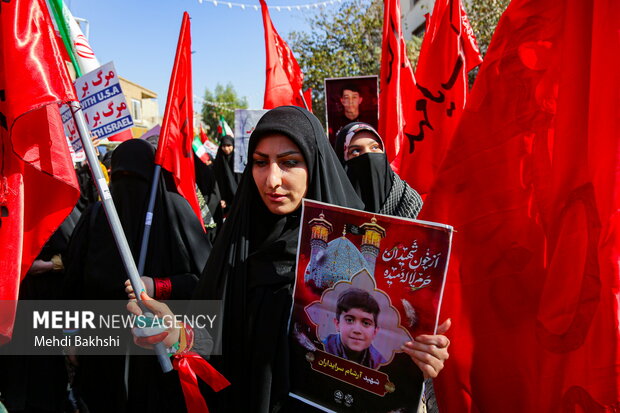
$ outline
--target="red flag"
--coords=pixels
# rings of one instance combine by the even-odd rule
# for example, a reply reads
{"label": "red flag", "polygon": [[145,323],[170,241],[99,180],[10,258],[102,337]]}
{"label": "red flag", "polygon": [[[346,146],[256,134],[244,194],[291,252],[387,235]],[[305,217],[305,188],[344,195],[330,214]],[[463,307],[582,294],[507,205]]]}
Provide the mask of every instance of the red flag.
{"label": "red flag", "polygon": [[405,137],[397,157],[392,164],[402,178],[423,195],[428,193],[441,163],[465,105],[468,88],[467,73],[482,62],[474,35],[460,0],[437,0],[428,23],[415,73],[416,85],[414,121],[406,124],[404,131]]}
{"label": "red flag", "polygon": [[415,81],[412,69],[406,53],[406,46],[401,27],[400,0],[385,0],[384,7],[384,20],[380,80],[379,109],[379,132],[384,141],[386,154],[390,163],[399,152],[404,138],[403,131],[405,124],[412,121],[407,119],[413,114],[415,100]]}
{"label": "red flag", "polygon": [[620,146],[620,3],[616,1],[513,0],[501,19],[450,146],[420,218],[452,224],[456,229],[442,316],[453,318],[451,357],[436,382],[440,410],[452,412],[613,412],[620,407],[619,266]]}
{"label": "red flag", "polygon": [[269,13],[268,7],[264,0],[260,0],[262,11],[265,37],[266,55],[266,82],[264,100],[264,109],[270,109],[284,105],[292,105],[305,107],[302,97],[302,92],[303,74],[292,52],[286,42],[280,37],[272,23]]}
{"label": "red flag", "polygon": [[172,174],[178,191],[190,204],[202,225],[202,218],[195,189],[195,176],[192,143],[194,138],[193,133],[193,102],[191,56],[190,18],[188,13],[184,12],[168,93],[161,133],[155,158],[155,162]]}
{"label": "red flag", "polygon": [[[0,6],[0,140],[0,243],[3,252],[0,261],[0,300],[17,300],[19,284],[43,245],[71,211],[79,196],[78,184],[63,129],[58,103],[77,100],[58,45],[49,13],[43,0],[3,2]],[[13,327],[15,302],[4,301],[0,314],[0,345],[11,339]]]}
{"label": "red flag", "polygon": [[208,139],[207,135],[206,134],[203,129],[202,125],[200,125],[200,139],[202,143],[206,142]]}

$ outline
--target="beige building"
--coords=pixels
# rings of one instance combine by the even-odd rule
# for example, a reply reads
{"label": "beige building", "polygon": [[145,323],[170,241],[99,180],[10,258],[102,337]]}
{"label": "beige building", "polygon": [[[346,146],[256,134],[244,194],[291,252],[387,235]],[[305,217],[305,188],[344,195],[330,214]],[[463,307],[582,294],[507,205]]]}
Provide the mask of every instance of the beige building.
{"label": "beige building", "polygon": [[159,114],[159,108],[156,93],[138,84],[119,76],[120,85],[124,94],[135,125],[131,128],[134,138],[138,138],[158,123],[161,123],[161,118]]}

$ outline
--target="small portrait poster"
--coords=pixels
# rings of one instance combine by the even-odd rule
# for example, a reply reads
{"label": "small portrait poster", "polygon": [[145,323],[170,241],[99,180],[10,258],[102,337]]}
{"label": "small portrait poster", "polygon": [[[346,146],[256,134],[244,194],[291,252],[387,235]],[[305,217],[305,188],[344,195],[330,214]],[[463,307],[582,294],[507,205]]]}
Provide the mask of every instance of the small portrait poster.
{"label": "small portrait poster", "polygon": [[298,248],[294,300],[290,324],[291,356],[291,396],[326,411],[416,412],[422,391],[423,374],[407,354],[400,347],[420,334],[431,334],[436,331],[452,239],[452,227],[446,225],[369,213],[304,199]]}
{"label": "small portrait poster", "polygon": [[378,76],[361,76],[359,77],[333,78],[325,79],[325,94],[326,112],[328,136],[331,144],[335,147],[335,141],[337,133],[341,128],[352,122],[363,122],[368,123],[376,129],[378,128]]}
{"label": "small portrait poster", "polygon": [[268,110],[236,109],[235,114],[234,142],[235,146],[234,153],[234,173],[243,173],[248,160],[248,144],[250,136],[259,120]]}

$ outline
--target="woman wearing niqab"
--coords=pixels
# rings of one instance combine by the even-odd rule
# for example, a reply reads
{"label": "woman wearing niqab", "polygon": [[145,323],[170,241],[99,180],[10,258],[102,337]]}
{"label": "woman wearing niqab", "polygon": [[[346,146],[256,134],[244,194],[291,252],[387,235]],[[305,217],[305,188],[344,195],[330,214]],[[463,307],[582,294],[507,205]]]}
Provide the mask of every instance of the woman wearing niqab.
{"label": "woman wearing niqab", "polygon": [[[155,296],[164,299],[182,300],[191,298],[199,276],[207,260],[211,247],[201,225],[187,201],[174,190],[170,175],[163,170],[157,191],[148,250],[143,276],[155,278]],[[101,205],[97,202],[83,213],[69,244],[66,263],[66,274],[63,291],[65,299],[98,300],[126,299],[124,282],[128,278]],[[144,140],[134,139],[120,144],[112,155],[111,166],[112,172],[110,190],[134,260],[138,262],[146,212],[154,167],[154,147]],[[84,398],[91,411],[125,411],[123,382],[124,356],[90,356],[81,358],[80,369]],[[166,408],[176,399],[182,401],[182,396],[177,377],[163,374],[154,356],[132,356],[130,365],[129,394],[130,406],[139,406],[139,411],[172,411]]]}
{"label": "woman wearing niqab", "polygon": [[[366,211],[388,215],[409,218],[416,218],[423,205],[420,195],[396,174],[392,170],[383,149],[383,141],[377,132],[371,125],[361,122],[353,122],[343,127],[338,133],[336,139],[335,150],[338,157],[345,169],[353,187],[364,203]],[[378,151],[365,153],[359,155],[355,154],[349,155],[351,144],[358,133],[366,132],[373,136],[380,147]]]}

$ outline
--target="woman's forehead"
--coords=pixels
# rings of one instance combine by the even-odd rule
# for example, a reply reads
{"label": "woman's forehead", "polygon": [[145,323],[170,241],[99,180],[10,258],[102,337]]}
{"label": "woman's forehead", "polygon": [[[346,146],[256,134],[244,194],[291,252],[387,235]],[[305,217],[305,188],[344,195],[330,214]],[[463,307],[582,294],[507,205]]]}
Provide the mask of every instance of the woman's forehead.
{"label": "woman's forehead", "polygon": [[364,130],[355,134],[353,138],[351,140],[348,146],[352,146],[357,144],[368,143],[370,139],[371,140],[378,143],[382,145],[382,143],[380,139],[375,135],[371,132],[366,130]]}
{"label": "woman's forehead", "polygon": [[301,152],[299,146],[291,139],[285,135],[281,134],[269,134],[260,138],[255,148],[255,152],[259,152],[267,154],[275,154],[292,151]]}

